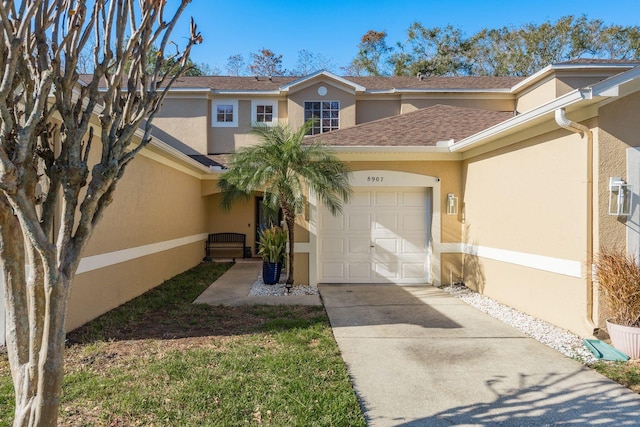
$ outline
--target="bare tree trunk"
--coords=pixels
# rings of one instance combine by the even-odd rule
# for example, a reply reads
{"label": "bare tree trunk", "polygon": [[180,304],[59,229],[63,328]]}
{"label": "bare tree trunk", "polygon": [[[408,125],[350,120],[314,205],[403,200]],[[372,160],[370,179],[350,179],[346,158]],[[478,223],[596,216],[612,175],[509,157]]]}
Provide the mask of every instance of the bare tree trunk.
{"label": "bare tree trunk", "polygon": [[[22,379],[24,386],[16,390],[16,402],[14,427],[33,426],[56,426],[64,371],[64,346],[65,342],[64,325],[69,284],[62,280],[57,283],[50,283],[46,281],[35,286],[40,287],[44,285],[46,301],[40,302],[48,308],[43,322],[38,325],[43,330],[42,341],[35,343],[39,350],[37,354],[31,354],[28,363],[21,364],[13,368]],[[31,346],[30,351],[37,350]]]}
{"label": "bare tree trunk", "polygon": [[[182,50],[171,40],[171,33],[190,0],[176,2],[174,15],[165,15],[165,1],[142,2],[97,0],[92,2],[27,0],[2,0],[0,5],[0,115],[0,248],[7,314],[7,348],[15,395],[14,426],[56,426],[63,374],[66,315],[72,281],[83,251],[102,216],[127,165],[150,141],[151,122],[172,85],[189,67],[188,58],[192,46],[203,42],[195,23],[191,22],[191,34]],[[93,60],[93,72],[87,80],[79,83],[78,58],[88,52]],[[90,156],[96,129],[100,156]],[[135,132],[142,132],[138,146],[133,146]],[[172,45],[177,49],[167,57],[167,47]]]}

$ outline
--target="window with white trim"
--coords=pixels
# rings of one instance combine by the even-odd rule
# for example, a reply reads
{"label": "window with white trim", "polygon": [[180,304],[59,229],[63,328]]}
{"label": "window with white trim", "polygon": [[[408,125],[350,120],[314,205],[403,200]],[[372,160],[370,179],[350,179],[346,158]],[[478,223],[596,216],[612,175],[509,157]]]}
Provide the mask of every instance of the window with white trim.
{"label": "window with white trim", "polygon": [[267,125],[271,125],[277,123],[278,119],[278,104],[277,100],[252,100],[251,106],[252,114],[252,123],[257,123]]}
{"label": "window with white trim", "polygon": [[212,126],[217,127],[238,127],[238,100],[215,100],[212,105]]}
{"label": "window with white trim", "polygon": [[338,101],[304,101],[304,118],[305,122],[309,120],[314,120],[313,126],[308,134],[313,135],[338,130],[340,126],[339,120],[340,102]]}

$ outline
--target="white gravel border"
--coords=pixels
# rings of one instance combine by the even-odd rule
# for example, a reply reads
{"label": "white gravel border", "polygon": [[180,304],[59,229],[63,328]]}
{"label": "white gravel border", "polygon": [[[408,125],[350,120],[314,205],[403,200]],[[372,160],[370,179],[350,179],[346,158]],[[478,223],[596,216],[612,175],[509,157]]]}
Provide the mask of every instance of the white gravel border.
{"label": "white gravel border", "polygon": [[495,301],[490,298],[473,291],[463,285],[449,285],[441,289],[459,298],[483,312],[521,331],[527,335],[569,357],[590,366],[598,360],[584,345],[581,337],[542,320],[538,319]]}
{"label": "white gravel border", "polygon": [[[249,291],[249,296],[287,296],[285,284],[286,280],[286,272],[283,271],[277,284],[269,285],[264,284],[262,278],[262,269],[260,269],[259,275]],[[294,285],[288,295],[318,295],[318,291],[317,287],[305,285]]]}

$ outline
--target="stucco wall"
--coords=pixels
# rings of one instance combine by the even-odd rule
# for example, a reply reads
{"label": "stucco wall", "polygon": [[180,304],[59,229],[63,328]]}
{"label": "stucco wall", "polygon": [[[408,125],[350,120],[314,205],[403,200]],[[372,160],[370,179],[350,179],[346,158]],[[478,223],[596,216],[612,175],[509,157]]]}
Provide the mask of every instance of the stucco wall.
{"label": "stucco wall", "polygon": [[[525,141],[464,161],[463,190],[465,210],[464,239],[468,247],[465,257],[464,276],[466,284],[508,305],[581,334],[591,334],[586,321],[586,309],[587,206],[588,192],[586,183],[588,154],[587,145],[579,135],[560,130]],[[562,266],[557,272],[550,266],[558,264]]]}
{"label": "stucco wall", "polygon": [[[615,247],[622,247],[626,239],[626,218],[608,215],[609,189],[609,177],[619,177],[628,181],[628,173],[626,163],[626,148],[640,146],[640,123],[637,118],[640,111],[640,95],[630,95],[600,108],[599,127],[597,134],[597,150],[599,161],[597,172],[598,215],[600,219],[598,223],[598,246]],[[639,189],[634,189],[636,193]]]}
{"label": "stucco wall", "polygon": [[556,80],[552,78],[548,78],[525,90],[517,94],[516,107],[515,109],[520,113],[524,113],[536,107],[552,100],[556,98]]}
{"label": "stucco wall", "polygon": [[207,154],[230,153],[235,152],[238,148],[256,143],[258,140],[255,136],[250,134],[251,128],[251,100],[246,99],[238,101],[238,113],[237,127],[214,127],[209,123],[210,130],[207,145]]}
{"label": "stucco wall", "polygon": [[[116,263],[78,274],[74,282],[66,329],[71,330],[143,293],[175,275],[198,264],[204,256],[203,240],[197,240],[206,230],[206,208],[201,193],[200,180],[138,154],[129,166],[115,193],[113,203],[108,207],[85,252],[84,257],[94,256],[103,261]],[[113,261],[124,249],[136,253],[126,262]],[[168,247],[157,249],[157,245]]]}
{"label": "stucco wall", "polygon": [[400,108],[401,104],[399,99],[383,100],[378,99],[376,100],[370,100],[365,99],[356,101],[356,124],[360,124],[393,116],[400,114]]}
{"label": "stucco wall", "polygon": [[415,98],[408,96],[403,96],[401,106],[401,112],[404,114],[421,109],[439,104],[470,108],[500,111],[513,111],[515,108],[515,100],[509,97],[497,99],[490,99],[467,96],[460,96],[449,94],[442,96],[434,96]]}
{"label": "stucco wall", "polygon": [[[355,95],[342,88],[329,84],[321,82],[296,90],[289,94],[287,111],[288,115],[289,125],[296,129],[304,123],[304,101],[340,101],[340,129],[356,125],[356,110]],[[322,96],[318,94],[318,88],[323,85],[327,90],[326,95]]]}
{"label": "stucco wall", "polygon": [[160,110],[154,119],[153,124],[154,128],[153,135],[157,137],[164,142],[188,154],[207,154],[207,132],[210,127],[210,112],[209,103],[206,98],[181,98],[167,97]]}

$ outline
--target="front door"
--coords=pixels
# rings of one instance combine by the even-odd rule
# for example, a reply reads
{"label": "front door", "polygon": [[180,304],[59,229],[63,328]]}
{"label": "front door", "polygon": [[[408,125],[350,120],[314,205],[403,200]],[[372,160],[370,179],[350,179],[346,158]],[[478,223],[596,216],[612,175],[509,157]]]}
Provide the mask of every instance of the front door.
{"label": "front door", "polygon": [[282,220],[282,214],[281,210],[275,211],[264,205],[264,199],[261,195],[256,198],[256,215],[255,222],[256,226],[255,231],[255,250],[257,254],[260,234],[263,230],[274,225],[280,225]]}

